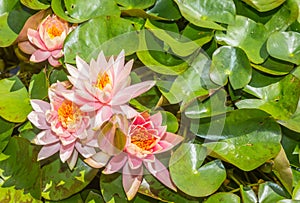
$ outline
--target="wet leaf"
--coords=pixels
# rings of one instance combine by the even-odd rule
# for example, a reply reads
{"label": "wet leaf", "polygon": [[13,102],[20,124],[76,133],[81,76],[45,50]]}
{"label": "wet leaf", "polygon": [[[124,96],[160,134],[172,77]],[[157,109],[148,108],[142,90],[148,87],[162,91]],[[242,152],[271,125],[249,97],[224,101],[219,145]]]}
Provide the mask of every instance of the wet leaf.
{"label": "wet leaf", "polygon": [[287,32],[278,32],[271,34],[267,42],[267,49],[269,53],[272,57],[276,58],[293,63],[297,64],[298,66],[300,63],[300,51],[299,53],[300,47],[300,33],[299,33],[291,31]]}
{"label": "wet leaf", "polygon": [[122,6],[123,8],[121,9],[144,9],[148,8],[154,4],[155,2],[155,0],[146,0],[142,1],[138,0],[116,0],[116,3]]}
{"label": "wet leaf", "polygon": [[101,50],[108,56],[112,55],[116,55],[120,53],[120,51],[124,49],[126,54],[129,55],[137,50],[138,43],[138,39],[131,22],[125,19],[114,16],[109,17],[100,17],[94,18],[80,26],[67,36],[64,47],[65,57],[65,63],[75,63],[75,59],[76,55],[78,55],[85,60],[89,62],[91,58],[98,56]]}
{"label": "wet leaf", "polygon": [[264,1],[260,0],[242,0],[245,2],[249,5],[261,12],[263,12],[271,10],[278,7],[279,6],[286,1],[284,0],[262,0]]}
{"label": "wet leaf", "polygon": [[259,202],[267,202],[265,203],[277,202],[277,201],[285,199],[284,194],[284,192],[281,187],[280,187],[276,184],[271,182],[268,182],[264,183],[259,186],[258,195]]}
{"label": "wet leaf", "polygon": [[251,62],[258,64],[264,62],[268,55],[265,45],[268,35],[268,33],[263,24],[257,23],[252,20],[248,18],[243,16],[237,15],[234,23],[227,26],[226,34],[222,32],[218,31],[216,34],[216,38],[219,43],[225,43],[228,45],[241,48],[246,54]]}
{"label": "wet leaf", "polygon": [[44,69],[38,74],[34,74],[31,78],[31,80],[29,86],[29,94],[31,99],[39,99],[43,100],[48,94],[49,83],[46,76],[45,69]]}
{"label": "wet leaf", "polygon": [[[224,117],[203,120],[203,121],[200,120],[201,125],[196,123],[192,130],[198,136],[212,140],[215,140],[222,139],[214,142],[209,142],[204,144],[208,149],[212,151],[210,155],[228,162],[243,170],[248,171],[255,169],[270,159],[276,156],[280,150],[281,131],[279,125],[267,114],[262,111],[244,109],[246,110],[237,110],[227,113],[224,122]],[[218,126],[219,129],[213,129],[213,126]]]}
{"label": "wet leaf", "polygon": [[189,21],[197,26],[220,30],[225,30],[224,28],[215,22],[230,24],[234,22],[235,12],[235,3],[231,0],[218,1],[212,2],[213,1],[190,0],[186,1],[182,0],[175,0],[180,10],[182,15]]}
{"label": "wet leaf", "polygon": [[41,10],[49,8],[50,6],[49,4],[45,4],[41,2],[38,0],[21,0],[21,3],[27,7],[35,10]]}
{"label": "wet leaf", "polygon": [[[169,165],[170,169],[170,174],[173,181],[178,188],[185,193],[192,196],[199,197],[206,196],[211,194],[215,192],[222,184],[226,177],[226,172],[224,166],[220,160],[215,160],[202,165],[207,153],[206,149],[200,145],[194,144],[182,144],[171,156]],[[205,187],[202,186],[205,185]]]}
{"label": "wet leaf", "polygon": [[[177,19],[181,18],[181,14],[175,2],[171,0],[156,0],[155,4],[146,12],[149,14],[151,14],[160,17],[172,20],[179,20]],[[167,10],[168,12],[165,11]]]}
{"label": "wet leaf", "polygon": [[210,76],[213,82],[220,85],[224,86],[228,82],[228,78],[233,89],[240,89],[247,85],[250,82],[251,78],[252,69],[247,57],[243,50],[238,48],[227,46],[222,46],[215,51],[212,57],[212,63],[210,71]]}
{"label": "wet leaf", "polygon": [[245,187],[241,186],[241,195],[243,203],[254,203],[258,202],[257,197],[255,193],[251,188],[252,187]]}

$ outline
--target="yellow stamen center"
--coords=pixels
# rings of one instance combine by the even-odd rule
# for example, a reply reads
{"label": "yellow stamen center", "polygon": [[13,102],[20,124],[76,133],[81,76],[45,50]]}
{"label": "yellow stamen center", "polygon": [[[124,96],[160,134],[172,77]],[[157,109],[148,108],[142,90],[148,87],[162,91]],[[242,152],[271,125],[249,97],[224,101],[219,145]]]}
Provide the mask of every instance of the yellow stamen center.
{"label": "yellow stamen center", "polygon": [[61,35],[63,31],[63,30],[62,26],[55,24],[51,25],[49,28],[48,26],[47,32],[50,38],[53,39],[54,37],[61,36]]}
{"label": "yellow stamen center", "polygon": [[152,148],[153,147],[156,140],[156,138],[144,128],[142,127],[135,129],[133,135],[131,137],[131,143],[134,144],[143,150],[148,150]]}
{"label": "yellow stamen center", "polygon": [[111,81],[109,76],[105,71],[104,73],[100,75],[99,73],[98,77],[97,82],[95,86],[101,90],[103,90],[106,85],[111,83]]}
{"label": "yellow stamen center", "polygon": [[68,128],[74,126],[80,117],[80,116],[82,113],[77,105],[71,102],[72,101],[65,100],[61,105],[58,110],[58,118],[64,128]]}

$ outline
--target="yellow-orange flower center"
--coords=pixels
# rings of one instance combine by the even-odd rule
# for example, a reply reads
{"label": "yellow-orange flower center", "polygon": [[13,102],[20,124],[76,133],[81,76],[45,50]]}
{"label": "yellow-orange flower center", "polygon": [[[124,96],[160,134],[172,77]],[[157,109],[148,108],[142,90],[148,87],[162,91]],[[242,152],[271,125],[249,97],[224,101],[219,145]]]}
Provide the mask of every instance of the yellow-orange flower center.
{"label": "yellow-orange flower center", "polygon": [[60,105],[60,106],[58,109],[58,118],[64,128],[68,128],[74,126],[80,117],[80,116],[82,113],[78,106],[70,101],[66,100]]}
{"label": "yellow-orange flower center", "polygon": [[101,90],[103,90],[106,85],[111,83],[111,81],[109,76],[105,71],[104,73],[100,75],[99,73],[98,77],[97,82],[95,86]]}
{"label": "yellow-orange flower center", "polygon": [[56,24],[53,24],[49,27],[47,28],[47,32],[50,38],[53,39],[54,37],[61,36],[62,32],[63,32],[63,28],[62,25],[57,24],[59,23],[54,23]]}
{"label": "yellow-orange flower center", "polygon": [[143,150],[148,150],[152,148],[156,143],[156,141],[157,139],[150,133],[146,129],[142,127],[139,127],[135,129],[131,137],[131,143],[134,144]]}

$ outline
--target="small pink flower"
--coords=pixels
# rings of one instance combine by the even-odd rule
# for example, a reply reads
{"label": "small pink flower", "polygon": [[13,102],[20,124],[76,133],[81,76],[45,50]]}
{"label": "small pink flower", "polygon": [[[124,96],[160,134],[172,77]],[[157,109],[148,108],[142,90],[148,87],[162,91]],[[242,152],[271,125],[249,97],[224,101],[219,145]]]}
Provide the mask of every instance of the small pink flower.
{"label": "small pink flower", "polygon": [[79,152],[83,157],[87,158],[96,153],[94,147],[98,146],[94,135],[94,131],[91,129],[90,124],[91,120],[88,114],[80,110],[79,106],[68,100],[63,97],[62,92],[70,91],[66,89],[67,83],[57,83],[50,86],[49,93],[50,104],[41,100],[31,100],[31,104],[34,110],[28,115],[28,119],[38,128],[42,130],[34,139],[32,143],[39,145],[44,145],[38,155],[38,161],[49,157],[59,151],[60,158],[64,163],[66,160],[71,170],[73,169],[76,163]]}
{"label": "small pink flower", "polygon": [[136,84],[130,86],[130,77],[129,75],[131,71],[133,62],[132,60],[125,64],[125,60],[124,51],[122,51],[116,59],[112,57],[107,61],[102,51],[96,61],[92,59],[89,65],[79,57],[76,57],[76,62],[77,68],[67,64],[67,68],[70,75],[68,78],[75,88],[74,94],[66,95],[65,96],[71,99],[76,98],[73,102],[81,106],[81,110],[85,112],[94,112],[96,116],[95,121],[95,128],[98,128],[114,114],[126,114],[128,118],[134,116],[138,113],[127,104],[131,99],[136,97],[153,87],[155,83],[154,81],[147,81]]}
{"label": "small pink flower", "polygon": [[[102,173],[109,174],[119,171],[123,167],[123,187],[129,200],[133,198],[137,192],[141,183],[143,175],[143,169],[142,165],[144,165],[148,170],[153,175],[166,186],[176,191],[176,188],[172,182],[167,168],[155,157],[155,155],[168,151],[184,139],[180,136],[166,131],[166,126],[161,126],[162,122],[162,114],[159,112],[151,116],[147,113],[142,113],[137,115],[129,126],[128,131],[127,143],[122,153],[120,153],[112,158]],[[105,150],[106,145],[102,146],[100,142],[100,146]],[[122,127],[126,130],[126,126]]]}
{"label": "small pink flower", "polygon": [[48,59],[50,64],[55,67],[61,65],[58,60],[63,54],[62,50],[64,41],[69,32],[70,32],[75,28],[69,26],[68,22],[61,20],[57,16],[53,15],[51,16],[49,15],[41,22],[36,30],[29,28],[27,32],[28,40],[29,38],[30,43],[27,43],[27,47],[24,48],[25,53],[32,54],[29,61],[36,62],[40,62],[44,61]]}

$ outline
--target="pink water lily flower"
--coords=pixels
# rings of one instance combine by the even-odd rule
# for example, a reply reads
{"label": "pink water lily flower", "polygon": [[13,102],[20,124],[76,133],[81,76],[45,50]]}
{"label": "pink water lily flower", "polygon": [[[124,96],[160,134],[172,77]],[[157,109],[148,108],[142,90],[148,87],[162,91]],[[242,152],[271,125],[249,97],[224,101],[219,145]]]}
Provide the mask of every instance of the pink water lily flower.
{"label": "pink water lily flower", "polygon": [[92,59],[89,65],[77,55],[76,62],[77,68],[67,64],[67,69],[69,72],[70,76],[68,77],[70,82],[74,85],[75,89],[74,94],[66,95],[65,96],[71,99],[76,98],[73,102],[81,106],[81,110],[85,112],[94,112],[96,116],[95,121],[95,128],[98,128],[114,114],[119,114],[117,113],[126,114],[128,118],[134,116],[138,113],[127,104],[131,99],[136,97],[153,87],[155,83],[154,81],[147,81],[131,85],[130,84],[130,73],[132,68],[133,62],[132,60],[125,64],[125,57],[123,50],[116,58],[112,57],[107,61],[102,51],[98,56],[97,60]]}
{"label": "pink water lily flower", "polygon": [[64,41],[66,37],[74,28],[74,26],[69,26],[68,22],[65,21],[59,18],[55,15],[49,15],[41,22],[36,30],[29,28],[27,32],[28,40],[29,38],[30,43],[24,44],[21,48],[25,53],[32,54],[29,61],[36,62],[40,62],[44,61],[48,59],[49,63],[53,66],[56,67],[61,65],[58,60],[63,54],[62,50]]}
{"label": "pink water lily flower", "polygon": [[143,173],[143,165],[147,168],[149,172],[157,178],[161,182],[168,187],[176,191],[176,188],[172,182],[170,176],[168,169],[155,157],[155,155],[168,151],[184,139],[180,136],[166,131],[167,127],[162,125],[162,114],[159,112],[151,116],[145,112],[138,115],[133,120],[128,129],[128,134],[127,143],[122,153],[120,153],[112,158],[108,163],[103,173],[107,174],[111,174],[116,172],[123,168],[122,173],[123,173],[122,180],[124,189],[128,199],[131,200],[137,192],[142,181]]}
{"label": "pink water lily flower", "polygon": [[31,99],[31,105],[34,110],[28,115],[28,119],[38,128],[42,130],[34,139],[32,143],[43,146],[38,155],[38,161],[49,157],[59,151],[60,158],[62,162],[67,162],[70,168],[73,169],[76,163],[79,153],[86,158],[90,157],[97,152],[93,148],[98,146],[94,132],[90,126],[92,120],[87,113],[81,111],[78,105],[77,105],[63,97],[62,93],[70,90],[67,90],[67,83],[55,83],[49,89],[49,95],[50,103],[40,100]]}

